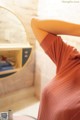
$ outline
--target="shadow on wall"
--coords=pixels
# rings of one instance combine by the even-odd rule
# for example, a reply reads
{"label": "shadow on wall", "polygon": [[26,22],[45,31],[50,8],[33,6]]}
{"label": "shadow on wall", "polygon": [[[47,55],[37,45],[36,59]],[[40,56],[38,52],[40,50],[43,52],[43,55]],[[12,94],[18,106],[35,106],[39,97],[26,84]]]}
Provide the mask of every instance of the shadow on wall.
{"label": "shadow on wall", "polygon": [[40,99],[41,91],[41,70],[39,66],[37,65],[35,68],[35,72],[36,70],[35,75],[35,84],[34,82],[35,88],[35,95],[36,95],[38,99]]}
{"label": "shadow on wall", "polygon": [[45,53],[42,49],[37,41],[36,42],[36,58],[35,73],[35,81],[36,93],[38,97],[39,97],[43,89],[48,82],[55,76],[56,68],[55,64],[51,61],[51,60]]}

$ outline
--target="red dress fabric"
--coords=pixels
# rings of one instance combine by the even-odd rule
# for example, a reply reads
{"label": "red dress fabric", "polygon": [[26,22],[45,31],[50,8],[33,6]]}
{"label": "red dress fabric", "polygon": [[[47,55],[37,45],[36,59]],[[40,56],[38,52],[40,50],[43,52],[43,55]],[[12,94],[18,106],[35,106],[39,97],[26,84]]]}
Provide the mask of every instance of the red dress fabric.
{"label": "red dress fabric", "polygon": [[80,120],[80,53],[75,48],[71,46],[66,44],[62,39],[60,36],[56,36],[50,33],[49,33],[40,44],[42,48],[43,48],[45,52],[51,59],[56,65],[56,74],[52,80],[51,81],[51,82],[46,85],[42,93],[41,99],[38,116],[38,120]]}

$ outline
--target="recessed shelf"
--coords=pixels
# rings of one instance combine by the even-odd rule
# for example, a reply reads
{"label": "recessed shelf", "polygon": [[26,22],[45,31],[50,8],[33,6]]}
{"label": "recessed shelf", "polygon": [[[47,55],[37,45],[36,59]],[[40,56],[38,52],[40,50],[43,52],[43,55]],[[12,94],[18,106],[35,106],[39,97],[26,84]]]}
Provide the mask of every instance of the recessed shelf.
{"label": "recessed shelf", "polygon": [[[13,45],[9,44],[0,44],[0,76],[2,76],[6,74],[14,73],[20,70],[27,61],[31,53],[31,51],[32,47],[30,45],[26,45],[22,44],[23,45],[19,44],[11,44]],[[5,64],[9,64],[8,63],[12,66],[10,67],[7,65]]]}

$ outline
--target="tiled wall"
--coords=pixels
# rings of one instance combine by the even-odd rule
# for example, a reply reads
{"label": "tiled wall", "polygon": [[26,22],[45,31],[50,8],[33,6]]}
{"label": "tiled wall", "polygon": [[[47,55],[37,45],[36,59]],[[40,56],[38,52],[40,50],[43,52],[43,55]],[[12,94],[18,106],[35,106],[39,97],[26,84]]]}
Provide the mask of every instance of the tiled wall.
{"label": "tiled wall", "polygon": [[25,44],[26,43],[27,45],[27,38],[25,30],[20,20],[13,14],[9,11],[7,9],[3,8],[0,7],[0,24],[1,22],[0,27],[0,43],[21,43]]}
{"label": "tiled wall", "polygon": [[[29,63],[26,63],[22,70],[21,70],[18,72],[8,77],[2,78],[0,78],[0,95],[3,95],[16,90],[26,87],[32,86],[34,83],[34,74],[35,58],[35,38],[32,32],[32,30],[30,26],[30,21],[33,15],[34,17],[37,13],[37,2],[39,1],[35,0],[2,0],[4,1],[0,0],[0,5],[2,6],[6,6],[7,8],[13,10],[11,11],[16,11],[17,15],[21,16],[20,17],[23,21],[24,22],[27,35],[27,39],[33,47],[32,53],[30,58],[28,62]],[[17,33],[19,38],[19,33],[21,32],[17,31],[16,30],[16,34],[17,36]],[[17,39],[17,43],[18,41],[20,39]],[[15,29],[12,30],[15,32]],[[16,40],[16,36],[15,37]],[[10,42],[12,42],[11,40]],[[6,21],[6,18],[5,19]]]}

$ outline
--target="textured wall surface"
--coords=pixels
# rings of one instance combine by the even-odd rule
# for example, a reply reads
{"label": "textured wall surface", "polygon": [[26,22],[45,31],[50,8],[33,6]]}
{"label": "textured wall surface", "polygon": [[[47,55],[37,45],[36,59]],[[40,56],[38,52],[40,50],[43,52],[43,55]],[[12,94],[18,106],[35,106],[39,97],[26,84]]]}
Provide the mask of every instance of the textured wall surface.
{"label": "textured wall surface", "polygon": [[[19,16],[23,21],[24,22],[27,35],[27,40],[29,40],[31,45],[33,45],[33,48],[31,56],[29,59],[28,63],[25,64],[23,68],[23,69],[16,73],[8,77],[2,78],[0,80],[0,95],[3,95],[16,90],[26,87],[32,86],[34,83],[34,74],[35,58],[35,38],[32,32],[32,30],[30,26],[30,21],[32,17],[33,16],[37,14],[37,0],[22,0],[24,1],[16,0],[0,0],[0,5],[5,6],[7,6],[7,8],[13,10],[11,11],[16,11],[17,15],[19,15]],[[19,31],[16,31],[16,36],[18,33],[19,35]],[[12,30],[15,32],[15,29]],[[15,40],[16,38],[16,37],[15,35]],[[17,41],[19,40],[18,38]],[[5,25],[4,27],[6,27]]]}
{"label": "textured wall surface", "polygon": [[9,11],[7,9],[3,8],[0,7],[0,43],[20,43],[27,44],[27,38],[25,30],[20,20],[13,14]]}

